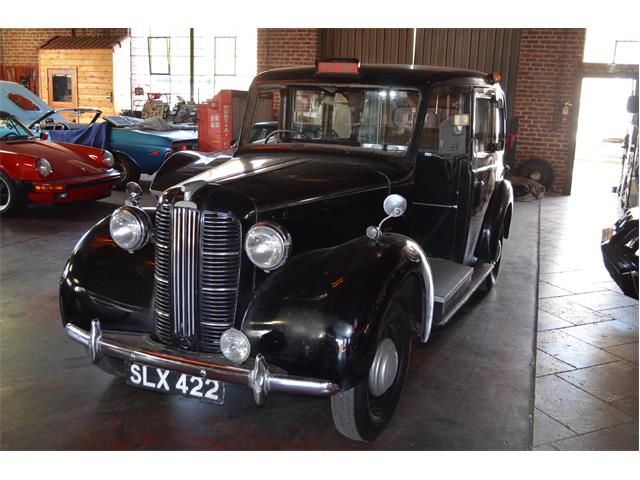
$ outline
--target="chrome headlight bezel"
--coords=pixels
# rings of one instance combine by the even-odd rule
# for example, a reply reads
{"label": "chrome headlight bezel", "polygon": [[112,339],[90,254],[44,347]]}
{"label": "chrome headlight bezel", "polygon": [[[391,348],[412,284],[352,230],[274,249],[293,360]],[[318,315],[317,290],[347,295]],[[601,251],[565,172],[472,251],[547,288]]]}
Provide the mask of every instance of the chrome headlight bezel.
{"label": "chrome headlight bezel", "polygon": [[[141,249],[151,240],[153,229],[153,224],[148,214],[141,208],[127,205],[116,209],[112,214],[109,223],[109,229],[111,237],[118,247],[131,253]],[[119,235],[113,231],[117,228],[128,228],[134,235],[132,241],[125,243],[118,239]],[[128,224],[117,226],[118,219],[122,220],[126,219]]]}
{"label": "chrome headlight bezel", "polygon": [[36,162],[35,167],[38,172],[45,178],[49,176],[53,171],[50,162],[45,158],[39,158]]}
{"label": "chrome headlight bezel", "polygon": [[[290,235],[287,230],[274,222],[268,221],[263,221],[255,224],[247,231],[244,243],[244,249],[247,256],[252,263],[257,267],[267,272],[275,270],[285,264],[289,257],[291,249],[292,240]],[[268,262],[261,262],[257,257],[254,248],[257,246],[252,244],[258,234],[263,236],[267,236],[279,244],[281,252],[277,254],[275,261]]]}
{"label": "chrome headlight bezel", "polygon": [[113,154],[107,150],[104,150],[103,157],[103,164],[108,168],[112,168],[115,164],[115,158]]}

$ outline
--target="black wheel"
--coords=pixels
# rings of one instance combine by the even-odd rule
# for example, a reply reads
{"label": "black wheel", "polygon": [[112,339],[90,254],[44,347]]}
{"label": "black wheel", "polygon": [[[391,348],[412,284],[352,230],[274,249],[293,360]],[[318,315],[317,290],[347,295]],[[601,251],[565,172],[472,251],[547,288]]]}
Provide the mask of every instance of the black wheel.
{"label": "black wheel", "polygon": [[534,180],[544,185],[546,190],[550,192],[555,180],[555,176],[552,165],[548,161],[541,158],[533,158],[525,161],[518,167],[517,174],[518,176]]}
{"label": "black wheel", "polygon": [[384,319],[380,334],[377,340],[375,357],[370,368],[369,375],[349,390],[341,392],[331,398],[331,409],[335,426],[342,435],[357,441],[370,441],[380,434],[389,421],[397,405],[406,378],[410,349],[410,332],[409,313],[400,297],[396,294],[391,302]]}
{"label": "black wheel", "polygon": [[16,187],[13,181],[7,176],[4,173],[0,172],[0,216],[3,216],[16,210],[20,205]]}
{"label": "black wheel", "polygon": [[140,172],[133,162],[125,156],[121,154],[114,154],[115,161],[114,168],[122,173],[120,178],[113,188],[117,190],[124,190],[128,182],[138,182],[140,177]]}
{"label": "black wheel", "polygon": [[491,272],[482,283],[479,288],[482,291],[487,292],[491,290],[497,281],[498,276],[499,272],[502,255],[503,240],[504,240],[502,228],[501,227],[498,240],[496,244],[492,253],[493,258],[489,260],[493,264],[493,268]]}

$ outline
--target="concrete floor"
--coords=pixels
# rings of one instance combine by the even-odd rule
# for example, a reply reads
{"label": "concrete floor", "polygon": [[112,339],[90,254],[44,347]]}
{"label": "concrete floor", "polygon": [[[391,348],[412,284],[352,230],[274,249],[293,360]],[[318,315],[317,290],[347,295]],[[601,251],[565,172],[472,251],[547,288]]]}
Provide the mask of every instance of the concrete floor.
{"label": "concrete floor", "polygon": [[537,345],[536,396],[534,419],[534,450],[638,450],[638,302],[623,295],[603,266],[599,244],[601,229],[612,224],[621,214],[611,187],[617,183],[620,171],[619,158],[612,162],[576,161],[573,196],[545,198],[542,202],[540,252],[540,271]]}
{"label": "concrete floor", "polygon": [[333,426],[327,400],[271,394],[264,409],[254,407],[249,391],[230,387],[225,405],[221,407],[136,389],[92,366],[82,348],[65,337],[59,318],[57,288],[64,262],[78,239],[92,224],[122,202],[122,194],[116,194],[108,201],[59,208],[29,209],[17,217],[1,220],[0,242],[0,450],[102,449],[284,449],[497,450],[504,449],[525,450],[531,448],[534,381],[534,353],[539,214],[539,202],[516,205],[510,240],[506,242],[498,285],[487,296],[477,296],[444,328],[435,330],[428,345],[414,343],[408,380],[399,406],[387,430],[374,442],[367,444],[353,442],[338,435]]}

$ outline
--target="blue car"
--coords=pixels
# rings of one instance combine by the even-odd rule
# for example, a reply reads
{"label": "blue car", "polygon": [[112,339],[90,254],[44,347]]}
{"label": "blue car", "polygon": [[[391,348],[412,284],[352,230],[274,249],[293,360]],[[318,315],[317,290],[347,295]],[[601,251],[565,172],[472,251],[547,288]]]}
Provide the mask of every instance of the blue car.
{"label": "blue car", "polygon": [[[137,118],[121,116],[102,116],[101,110],[90,108],[68,108],[54,109],[25,87],[15,82],[0,81],[0,110],[7,111],[15,116],[32,130],[45,131],[52,141],[81,144],[109,150],[115,156],[115,168],[122,172],[121,177],[115,188],[122,188],[130,181],[137,181],[141,173],[150,174],[156,172],[171,153],[183,150],[197,150],[197,134],[195,126],[183,128],[176,128],[159,119],[143,120]],[[88,124],[70,122],[66,117],[85,118],[88,113],[92,116]]]}

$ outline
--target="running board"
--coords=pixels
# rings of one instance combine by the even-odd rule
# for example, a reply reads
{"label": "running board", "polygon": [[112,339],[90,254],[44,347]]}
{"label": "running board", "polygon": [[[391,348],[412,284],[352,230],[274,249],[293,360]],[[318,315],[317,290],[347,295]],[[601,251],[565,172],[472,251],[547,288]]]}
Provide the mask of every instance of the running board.
{"label": "running board", "polygon": [[492,263],[484,263],[475,267],[469,287],[465,294],[461,296],[455,305],[449,306],[444,310],[444,315],[439,319],[434,318],[434,323],[439,326],[445,325],[469,299],[478,289],[486,278],[490,275],[493,270],[494,266]]}

